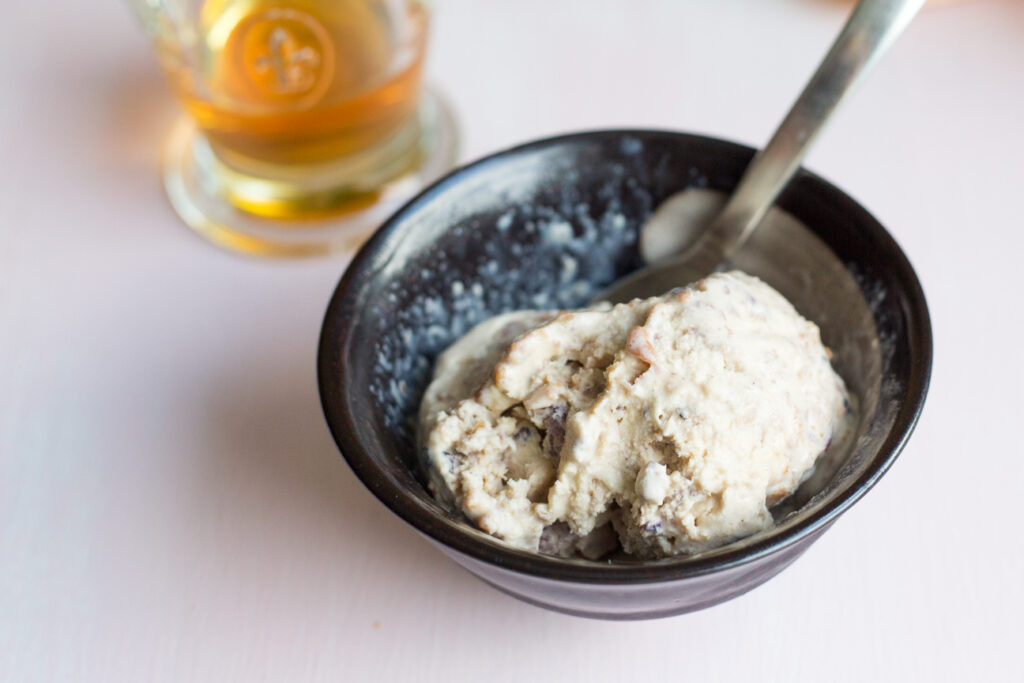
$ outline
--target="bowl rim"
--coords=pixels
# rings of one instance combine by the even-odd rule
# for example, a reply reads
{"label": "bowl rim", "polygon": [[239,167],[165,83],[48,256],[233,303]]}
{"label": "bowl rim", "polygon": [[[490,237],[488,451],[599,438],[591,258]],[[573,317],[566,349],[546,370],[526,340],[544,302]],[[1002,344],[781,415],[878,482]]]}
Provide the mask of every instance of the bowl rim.
{"label": "bowl rim", "polygon": [[818,175],[801,168],[788,187],[806,184],[805,191],[830,194],[830,200],[856,216],[857,225],[885,248],[888,269],[900,280],[911,306],[907,313],[912,354],[905,398],[878,452],[845,490],[824,501],[814,515],[731,550],[729,545],[694,556],[680,556],[632,565],[560,558],[515,548],[469,527],[465,522],[453,523],[434,513],[424,514],[425,507],[407,497],[402,488],[375,463],[355,434],[355,418],[344,401],[346,377],[342,356],[352,329],[349,316],[342,315],[349,292],[359,287],[383,249],[410,215],[451,186],[487,167],[510,157],[559,144],[611,137],[670,138],[711,145],[752,156],[756,149],[721,138],[670,130],[617,128],[581,131],[533,140],[489,154],[453,170],[417,194],[390,216],[354,256],[336,287],[324,315],[317,355],[318,386],[324,417],[341,454],[362,484],[383,504],[420,533],[451,550],[494,567],[542,578],[580,583],[649,583],[686,579],[752,563],[819,533],[869,491],[891,466],[908,441],[922,411],[929,386],[933,355],[931,322],[922,287],[906,255],[877,219],[847,194]]}

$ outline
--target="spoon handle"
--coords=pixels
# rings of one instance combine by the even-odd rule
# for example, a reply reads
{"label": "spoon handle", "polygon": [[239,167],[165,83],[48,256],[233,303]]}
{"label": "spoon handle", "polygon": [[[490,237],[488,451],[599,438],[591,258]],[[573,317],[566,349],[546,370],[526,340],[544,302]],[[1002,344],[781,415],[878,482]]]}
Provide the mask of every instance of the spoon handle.
{"label": "spoon handle", "polygon": [[927,0],[861,0],[815,73],[766,146],[758,152],[746,169],[730,199],[695,246],[693,251],[704,252],[702,262],[718,264],[725,260],[745,242],[798,168],[814,140],[844,99],[863,79]]}

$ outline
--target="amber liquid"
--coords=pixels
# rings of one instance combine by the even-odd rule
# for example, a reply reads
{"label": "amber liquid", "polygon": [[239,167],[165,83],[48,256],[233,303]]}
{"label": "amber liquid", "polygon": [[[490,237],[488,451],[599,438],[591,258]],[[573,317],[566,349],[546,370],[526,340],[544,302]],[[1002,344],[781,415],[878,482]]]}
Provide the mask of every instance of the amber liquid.
{"label": "amber liquid", "polygon": [[191,63],[169,69],[179,95],[219,160],[236,172],[262,177],[287,175],[289,167],[305,168],[387,147],[414,118],[419,100],[427,18],[423,5],[398,3],[404,14],[400,17],[385,13],[381,0],[206,0],[199,18],[200,47]]}

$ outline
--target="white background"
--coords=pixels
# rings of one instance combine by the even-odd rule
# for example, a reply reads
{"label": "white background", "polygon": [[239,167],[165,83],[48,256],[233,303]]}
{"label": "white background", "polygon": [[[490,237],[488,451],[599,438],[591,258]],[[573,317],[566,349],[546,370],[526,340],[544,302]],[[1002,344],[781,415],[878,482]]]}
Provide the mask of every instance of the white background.
{"label": "white background", "polygon": [[[183,228],[163,197],[156,168],[161,145],[178,112],[145,40],[124,3],[63,1],[5,3],[0,61],[0,681],[473,681],[484,680],[877,681],[922,680],[1021,681],[1024,599],[1021,317],[1021,197],[1024,192],[1024,2],[975,0],[926,9],[823,137],[806,164],[857,197],[893,232],[918,270],[931,306],[936,342],[932,389],[918,430],[890,474],[792,567],[749,595],[699,613],[654,622],[606,623],[558,615],[515,601],[482,584],[443,557],[368,494],[340,459],[321,417],[314,377],[315,348],[322,312],[347,260],[278,263],[244,258],[212,248]],[[761,144],[837,32],[848,5],[827,0],[665,1],[438,1],[429,70],[461,115],[465,160],[537,136],[591,127],[646,126],[688,130]]]}

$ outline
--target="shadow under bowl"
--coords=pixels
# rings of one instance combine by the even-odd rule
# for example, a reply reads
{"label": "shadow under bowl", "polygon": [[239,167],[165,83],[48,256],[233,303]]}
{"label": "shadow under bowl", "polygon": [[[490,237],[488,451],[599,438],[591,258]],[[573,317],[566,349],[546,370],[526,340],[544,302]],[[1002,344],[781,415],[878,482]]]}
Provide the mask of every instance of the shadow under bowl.
{"label": "shadow under bowl", "polygon": [[438,354],[481,319],[513,309],[578,308],[614,280],[640,266],[636,232],[663,199],[684,187],[730,192],[755,151],[727,141],[673,132],[625,130],[581,133],[533,142],[493,155],[455,171],[410,201],[384,224],[356,256],[340,282],[324,317],[318,360],[319,387],[326,419],[340,450],[359,479],[383,503],[462,566],[495,587],[525,601],[570,614],[611,619],[652,618],[696,610],[738,596],[777,574],[800,554],[887,471],[906,442],[923,407],[931,370],[932,342],[927,306],[915,273],[896,242],[870,214],[836,187],[802,170],[779,198],[776,209],[735,263],[776,287],[819,327],[857,407],[858,421],[848,447],[835,451],[776,513],[774,528],[698,555],[643,562],[626,558],[601,561],[556,558],[513,548],[477,529],[437,503],[427,492],[415,444],[415,414]]}

